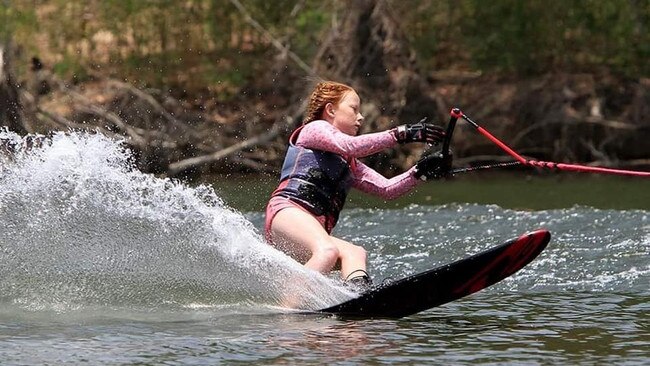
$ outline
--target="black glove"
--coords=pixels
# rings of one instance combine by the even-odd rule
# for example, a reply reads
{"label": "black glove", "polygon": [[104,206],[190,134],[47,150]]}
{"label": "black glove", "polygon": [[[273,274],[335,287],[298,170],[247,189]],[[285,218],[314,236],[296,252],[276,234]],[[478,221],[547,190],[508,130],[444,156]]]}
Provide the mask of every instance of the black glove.
{"label": "black glove", "polygon": [[416,124],[401,125],[391,130],[397,141],[402,144],[404,143],[417,142],[425,142],[433,144],[438,144],[443,141],[446,134],[444,128],[428,123],[424,123],[426,117]]}
{"label": "black glove", "polygon": [[437,179],[448,176],[452,166],[452,156],[451,151],[447,157],[444,157],[441,151],[430,153],[425,152],[416,165],[415,177],[422,180]]}

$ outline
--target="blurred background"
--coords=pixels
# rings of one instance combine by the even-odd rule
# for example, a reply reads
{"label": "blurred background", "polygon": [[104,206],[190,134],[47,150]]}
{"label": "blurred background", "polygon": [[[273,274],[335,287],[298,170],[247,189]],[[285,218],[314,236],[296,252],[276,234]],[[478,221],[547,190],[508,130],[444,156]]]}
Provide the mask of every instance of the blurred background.
{"label": "blurred background", "polygon": [[[426,118],[445,125],[451,107],[458,107],[521,154],[540,159],[642,169],[650,167],[650,30],[650,0],[521,1],[517,0],[399,1],[365,0],[350,1],[166,0],[1,0],[0,5],[0,122],[10,130],[22,134],[67,130],[88,130],[123,139],[133,151],[135,163],[143,172],[188,179],[227,174],[276,174],[280,169],[289,133],[301,123],[305,100],[316,81],[328,78],[353,85],[361,95],[366,122],[362,132],[376,131]],[[453,145],[457,165],[473,165],[510,160],[498,148],[471,129],[458,128]],[[418,159],[421,147],[409,145],[373,156],[365,162],[389,176],[409,167]]]}

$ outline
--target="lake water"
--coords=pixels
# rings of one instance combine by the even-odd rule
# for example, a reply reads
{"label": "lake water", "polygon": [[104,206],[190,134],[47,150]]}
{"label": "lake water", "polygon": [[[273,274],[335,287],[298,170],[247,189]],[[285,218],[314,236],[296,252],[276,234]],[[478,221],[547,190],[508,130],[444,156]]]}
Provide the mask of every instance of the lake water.
{"label": "lake water", "polygon": [[[403,200],[387,203],[354,194],[335,233],[369,250],[369,268],[376,281],[400,277],[456,260],[537,228],[548,228],[554,237],[546,250],[526,268],[500,283],[471,296],[404,319],[347,320],[311,312],[298,312],[280,306],[289,295],[305,310],[314,310],[355,296],[335,278],[312,273],[264,243],[259,233],[263,220],[261,208],[273,185],[272,180],[234,179],[194,187],[140,173],[129,165],[130,155],[120,144],[97,135],[59,134],[41,148],[17,152],[11,159],[0,157],[0,358],[2,365],[67,364],[371,364],[522,364],[649,365],[650,353],[650,183],[639,179],[581,178],[571,175],[536,176],[521,171],[508,176],[475,175],[448,182],[431,182]],[[19,137],[5,132],[0,137],[21,144]]]}

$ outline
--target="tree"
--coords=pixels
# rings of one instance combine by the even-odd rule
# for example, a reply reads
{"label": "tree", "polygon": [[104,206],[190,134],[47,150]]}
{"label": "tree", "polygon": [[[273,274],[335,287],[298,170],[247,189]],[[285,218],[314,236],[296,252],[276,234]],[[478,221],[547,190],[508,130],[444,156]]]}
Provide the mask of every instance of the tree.
{"label": "tree", "polygon": [[5,41],[4,44],[0,44],[0,121],[2,121],[2,125],[6,126],[11,130],[20,134],[25,134],[29,132],[24,123],[21,103],[16,82],[11,69],[11,41]]}

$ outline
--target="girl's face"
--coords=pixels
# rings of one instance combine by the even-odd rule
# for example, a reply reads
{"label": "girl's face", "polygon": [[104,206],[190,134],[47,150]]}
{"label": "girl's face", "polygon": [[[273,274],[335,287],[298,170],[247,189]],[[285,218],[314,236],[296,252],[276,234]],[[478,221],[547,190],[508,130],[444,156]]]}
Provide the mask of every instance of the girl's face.
{"label": "girl's face", "polygon": [[346,93],[339,103],[336,105],[329,103],[326,105],[325,112],[325,119],[342,132],[349,135],[353,136],[357,135],[359,131],[364,118],[360,112],[360,99],[357,93],[352,91]]}

